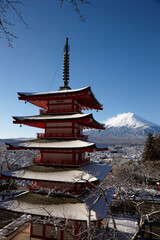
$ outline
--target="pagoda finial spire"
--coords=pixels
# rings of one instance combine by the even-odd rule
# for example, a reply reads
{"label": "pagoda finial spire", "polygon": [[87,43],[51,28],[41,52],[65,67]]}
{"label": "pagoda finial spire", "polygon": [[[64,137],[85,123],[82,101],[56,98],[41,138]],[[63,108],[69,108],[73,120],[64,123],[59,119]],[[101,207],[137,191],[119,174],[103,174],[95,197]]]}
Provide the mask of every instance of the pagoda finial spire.
{"label": "pagoda finial spire", "polygon": [[62,88],[61,86],[59,90],[65,90],[69,89],[67,90],[72,89],[68,86],[69,80],[69,49],[68,40],[68,36],[66,39],[66,43],[64,47],[64,54],[63,69],[63,84]]}

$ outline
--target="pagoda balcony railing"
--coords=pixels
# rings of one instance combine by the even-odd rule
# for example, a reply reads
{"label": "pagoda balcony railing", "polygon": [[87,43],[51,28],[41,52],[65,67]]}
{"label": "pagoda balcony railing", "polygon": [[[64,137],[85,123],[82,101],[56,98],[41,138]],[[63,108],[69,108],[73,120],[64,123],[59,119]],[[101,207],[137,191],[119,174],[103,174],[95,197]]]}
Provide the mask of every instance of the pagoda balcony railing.
{"label": "pagoda balcony railing", "polygon": [[46,162],[41,161],[41,158],[34,158],[33,160],[35,164],[40,164],[44,165],[42,164],[49,165],[53,164],[56,165],[73,166],[77,166],[85,164],[89,162],[90,162],[90,157],[85,157],[87,158],[83,159],[76,164],[73,164],[75,163],[69,161],[69,162],[65,160],[57,160],[57,162],[55,158],[53,161],[54,162],[48,161],[49,162],[45,161]]}
{"label": "pagoda balcony railing", "polygon": [[58,134],[52,134],[54,133],[51,134],[37,133],[37,138],[62,138],[66,137],[67,138],[79,138],[88,139],[88,136],[86,135],[81,134],[79,135],[77,134],[73,136],[74,135],[68,134],[60,134],[62,135]]}

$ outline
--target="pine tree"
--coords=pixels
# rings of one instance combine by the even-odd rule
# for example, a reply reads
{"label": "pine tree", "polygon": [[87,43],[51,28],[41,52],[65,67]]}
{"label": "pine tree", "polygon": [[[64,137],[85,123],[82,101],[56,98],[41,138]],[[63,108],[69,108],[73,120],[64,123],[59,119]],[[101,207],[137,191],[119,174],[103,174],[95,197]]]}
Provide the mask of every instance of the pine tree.
{"label": "pine tree", "polygon": [[156,155],[155,141],[152,133],[149,133],[147,138],[146,141],[143,154],[142,156],[142,160],[143,162],[147,161],[151,161],[156,160],[157,156],[156,157],[157,153]]}
{"label": "pine tree", "polygon": [[154,144],[156,155],[156,160],[160,160],[160,134],[156,134],[154,137]]}

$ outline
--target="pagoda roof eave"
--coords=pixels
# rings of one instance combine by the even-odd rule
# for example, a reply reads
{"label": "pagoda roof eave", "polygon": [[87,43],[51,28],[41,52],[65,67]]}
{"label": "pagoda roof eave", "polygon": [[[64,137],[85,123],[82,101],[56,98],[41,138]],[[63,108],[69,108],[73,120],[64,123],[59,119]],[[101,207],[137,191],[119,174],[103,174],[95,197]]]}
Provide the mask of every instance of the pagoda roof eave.
{"label": "pagoda roof eave", "polygon": [[[54,195],[54,197],[45,196],[37,193],[29,192],[25,192],[20,194],[13,198],[6,200],[2,200],[0,203],[0,209],[4,209],[10,211],[24,213],[39,216],[46,216],[50,217],[50,216],[63,219],[71,219],[75,220],[88,221],[88,213],[90,210],[90,220],[93,221],[97,220],[101,220],[106,217],[108,209],[104,199],[98,189],[94,189],[91,194],[91,191],[86,192],[79,197],[75,197],[68,195]],[[106,196],[108,204],[110,205],[114,191],[115,190],[110,190],[110,194]]]}
{"label": "pagoda roof eave", "polygon": [[108,150],[108,146],[107,145],[94,143],[82,140],[61,140],[49,139],[51,140],[45,139],[30,139],[32,140],[27,140],[11,142],[6,142],[7,148],[9,150],[17,150],[28,149],[39,150],[43,149],[48,150],[46,149],[55,150],[67,150],[65,151],[72,150],[84,150],[88,152],[92,152],[95,148],[96,151],[101,151]]}
{"label": "pagoda roof eave", "polygon": [[92,117],[92,113],[86,114],[74,113],[76,114],[43,114],[39,115],[27,116],[14,116],[12,117],[16,120],[20,120],[18,121],[23,120],[53,120],[57,121],[62,120],[66,120],[79,119],[88,117]]}
{"label": "pagoda roof eave", "polygon": [[105,125],[98,122],[94,119],[92,113],[87,114],[83,114],[75,113],[77,114],[72,114],[54,115],[49,115],[43,114],[45,115],[26,116],[20,116],[22,117],[17,116],[13,116],[14,122],[16,124],[24,124],[30,126],[42,128],[45,128],[45,123],[48,122],[63,122],[70,121],[77,122],[87,128],[92,128],[104,130],[105,129]]}
{"label": "pagoda roof eave", "polygon": [[[31,93],[30,91],[29,93],[23,92],[18,92],[19,98],[19,100],[22,100],[27,101],[37,106],[42,108],[47,109],[47,101],[49,100],[67,98],[73,98],[77,99],[82,106],[87,109],[96,109],[101,110],[103,109],[103,105],[98,102],[93,93],[90,86],[84,88],[72,90],[63,90],[59,91],[43,92]],[[85,98],[83,97],[86,96]]]}
{"label": "pagoda roof eave", "polygon": [[54,182],[76,183],[79,184],[93,183],[97,181],[101,181],[108,175],[112,168],[110,165],[92,162],[81,166],[73,168],[66,167],[46,166],[37,165],[33,165],[23,168],[18,169],[16,170],[0,171],[0,175],[5,177],[18,179],[27,180]]}
{"label": "pagoda roof eave", "polygon": [[31,139],[33,140],[29,140],[10,142],[11,143],[7,142],[6,145],[7,145],[11,148],[16,149],[56,149],[61,150],[67,149],[65,150],[74,149],[82,149],[95,148],[95,143],[91,143],[86,141],[80,140],[61,140],[49,139],[51,140],[45,139]]}
{"label": "pagoda roof eave", "polygon": [[21,97],[34,97],[39,96],[37,97],[42,96],[40,97],[47,96],[62,95],[64,95],[69,94],[69,95],[73,93],[82,92],[86,90],[91,90],[90,86],[88,86],[83,88],[77,89],[73,89],[75,90],[69,89],[56,91],[44,92],[17,92],[20,98]]}

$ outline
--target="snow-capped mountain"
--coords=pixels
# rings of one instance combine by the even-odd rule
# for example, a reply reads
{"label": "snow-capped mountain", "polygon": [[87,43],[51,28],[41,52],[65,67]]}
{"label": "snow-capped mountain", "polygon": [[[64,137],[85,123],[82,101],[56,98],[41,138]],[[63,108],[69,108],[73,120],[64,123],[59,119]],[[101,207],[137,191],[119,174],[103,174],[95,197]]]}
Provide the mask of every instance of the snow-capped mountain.
{"label": "snow-capped mountain", "polygon": [[109,119],[105,122],[105,125],[106,129],[101,131],[95,130],[86,131],[89,136],[89,140],[92,141],[101,143],[116,144],[128,143],[131,144],[143,144],[145,141],[146,137],[150,132],[154,134],[159,133],[160,133],[160,126],[156,124],[150,122],[134,114],[129,112],[130,113],[125,113],[119,114],[115,117],[113,117]]}
{"label": "snow-capped mountain", "polygon": [[134,114],[129,112],[130,113],[125,113],[119,114],[115,117],[110,118],[105,122],[105,126],[109,128],[110,127],[121,127],[125,126],[131,128],[137,128],[141,127],[146,128],[150,126],[159,126],[146,120]]}

